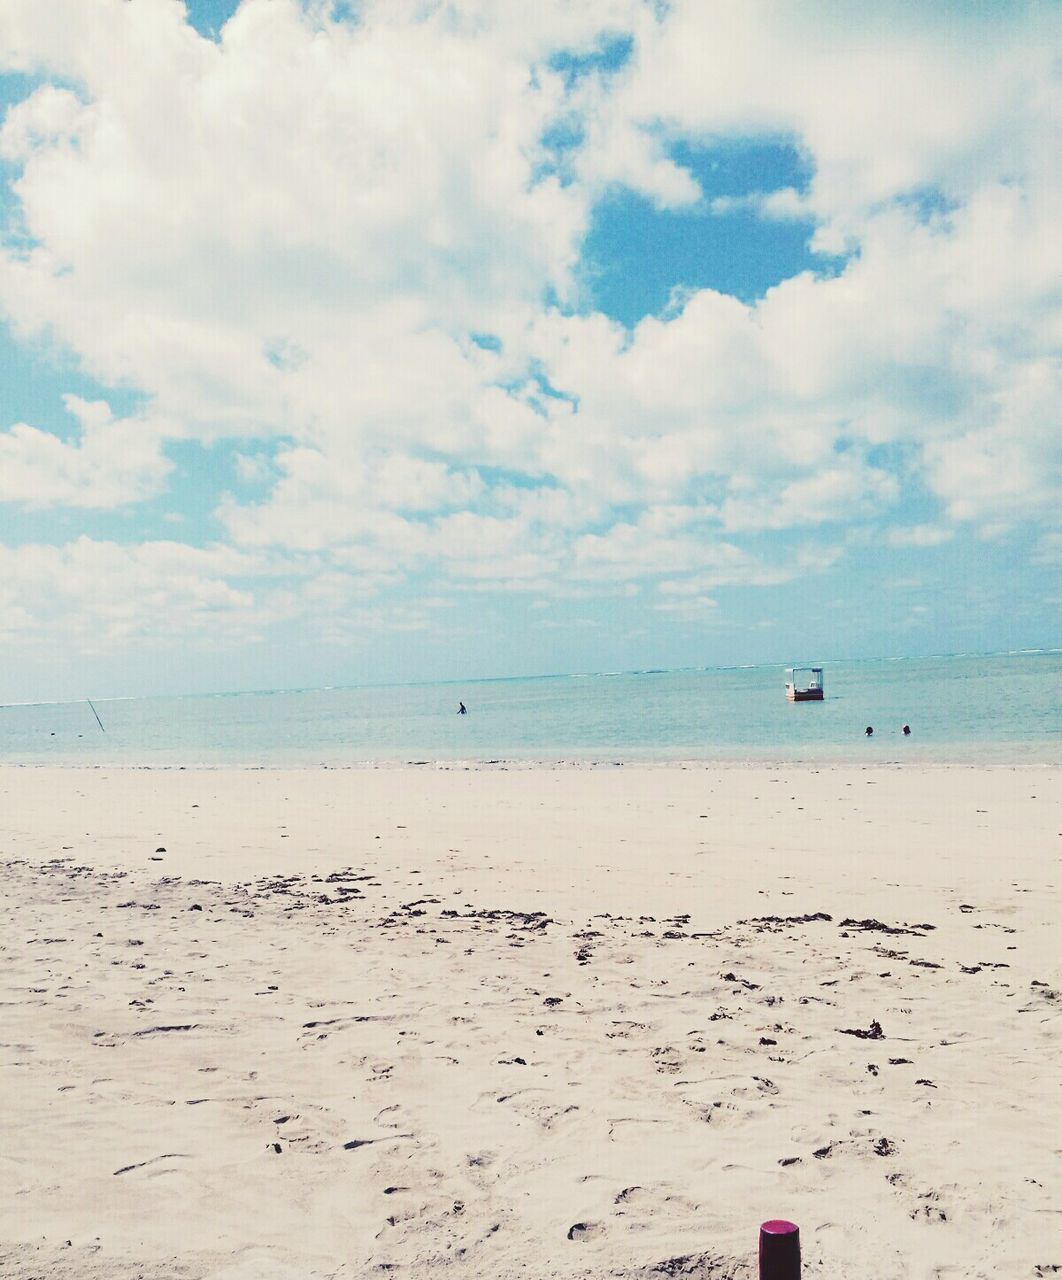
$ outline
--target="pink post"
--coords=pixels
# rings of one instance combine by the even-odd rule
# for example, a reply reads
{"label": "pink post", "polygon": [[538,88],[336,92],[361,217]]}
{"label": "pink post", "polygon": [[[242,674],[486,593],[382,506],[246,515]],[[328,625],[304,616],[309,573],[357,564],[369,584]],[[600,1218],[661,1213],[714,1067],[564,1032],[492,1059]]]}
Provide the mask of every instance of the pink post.
{"label": "pink post", "polygon": [[783,1220],[770,1220],[761,1225],[759,1239],[759,1280],[800,1280],[801,1265],[800,1260],[799,1228],[793,1223]]}

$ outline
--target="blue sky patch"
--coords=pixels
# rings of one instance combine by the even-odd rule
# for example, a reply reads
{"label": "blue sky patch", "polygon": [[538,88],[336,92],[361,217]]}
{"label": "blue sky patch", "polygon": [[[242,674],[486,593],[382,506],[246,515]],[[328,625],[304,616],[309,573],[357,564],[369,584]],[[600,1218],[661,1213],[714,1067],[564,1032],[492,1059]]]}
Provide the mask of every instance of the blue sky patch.
{"label": "blue sky patch", "polygon": [[509,394],[515,394],[539,414],[545,414],[543,400],[548,399],[565,401],[571,404],[576,411],[579,406],[578,397],[553,385],[540,361],[532,359],[524,374],[516,378],[496,383],[499,388]]}
{"label": "blue sky patch", "polygon": [[562,185],[568,185],[574,177],[572,158],[584,141],[585,133],[580,123],[573,117],[556,121],[543,133],[539,141],[546,158],[534,166],[531,179],[532,185],[547,177],[556,176]]}
{"label": "blue sky patch", "polygon": [[595,208],[583,248],[582,275],[589,303],[630,328],[645,316],[663,314],[674,292],[710,288],[751,303],[782,281],[806,270],[822,272],[838,265],[811,252],[808,246],[815,224],[809,220],[775,220],[762,217],[754,207],[740,206],[714,213],[709,202],[719,197],[741,198],[788,188],[803,192],[812,175],[804,156],[787,142],[728,143],[710,148],[677,141],[668,149],[669,157],[692,173],[706,196],[695,208],[660,210],[647,198],[623,187],[610,191]]}
{"label": "blue sky patch", "polygon": [[223,494],[237,488],[245,500],[248,483],[237,476],[234,455],[250,451],[227,441],[207,445],[192,441],[169,441],[165,448],[166,455],[175,466],[167,478],[166,491],[153,507],[165,511],[168,520],[178,522],[181,527],[180,540],[193,545],[205,545],[215,540],[221,532],[214,513]]}
{"label": "blue sky patch", "polygon": [[484,332],[472,332],[469,336],[473,344],[482,349],[497,352],[502,349],[502,343],[500,338],[493,334]]}
{"label": "blue sky patch", "polygon": [[[5,159],[0,159],[0,234],[8,247],[28,248],[32,243],[27,233],[22,209],[11,188],[22,172],[22,166]],[[9,109],[24,101],[44,83],[76,88],[60,80],[21,73],[2,73],[0,77],[0,122],[5,117]]]}
{"label": "blue sky patch", "polygon": [[704,145],[680,139],[666,148],[669,158],[692,174],[708,200],[721,196],[740,197],[792,188],[802,193],[806,191],[813,175],[810,161],[792,143],[784,140],[743,140]]}
{"label": "blue sky patch", "polygon": [[493,496],[493,491],[500,488],[510,488],[522,490],[558,489],[559,487],[552,477],[504,467],[480,464],[473,468]]}
{"label": "blue sky patch", "polygon": [[132,504],[108,510],[53,505],[37,508],[0,504],[0,534],[5,545],[13,547],[28,545],[63,545],[84,537],[97,541],[138,544],[146,540],[171,539],[187,542],[188,528],[164,520],[153,507]]}
{"label": "blue sky patch", "polygon": [[566,87],[570,89],[583,77],[594,72],[609,74],[619,70],[630,58],[633,48],[633,40],[628,34],[604,37],[592,51],[582,53],[566,50],[555,53],[547,61],[547,66],[564,78]]}
{"label": "blue sky patch", "polygon": [[931,224],[947,217],[959,207],[959,203],[937,188],[925,188],[917,190],[899,198],[898,203],[915,214],[918,221],[924,224]]}
{"label": "blue sky patch", "polygon": [[239,0],[185,0],[189,23],[201,35],[209,39],[217,40],[224,24],[238,8]]}
{"label": "blue sky patch", "polygon": [[23,422],[67,440],[77,436],[79,429],[76,420],[67,412],[62,399],[63,394],[74,394],[87,401],[106,400],[115,418],[130,416],[146,399],[138,392],[126,389],[106,388],[80,371],[74,358],[56,347],[38,343],[32,346],[15,342],[4,326],[0,325],[0,431],[7,431],[16,423]]}
{"label": "blue sky patch", "polygon": [[814,226],[809,222],[771,222],[744,208],[720,216],[700,208],[693,211],[660,211],[645,197],[623,189],[607,197],[596,207],[583,248],[582,275],[591,306],[630,328],[646,316],[664,313],[674,291],[712,289],[751,303],[773,286],[801,272],[821,269],[822,261],[807,248]]}
{"label": "blue sky patch", "polygon": [[46,82],[42,77],[27,74],[12,72],[5,72],[0,75],[0,113],[5,113],[8,108],[24,100],[41,84]]}

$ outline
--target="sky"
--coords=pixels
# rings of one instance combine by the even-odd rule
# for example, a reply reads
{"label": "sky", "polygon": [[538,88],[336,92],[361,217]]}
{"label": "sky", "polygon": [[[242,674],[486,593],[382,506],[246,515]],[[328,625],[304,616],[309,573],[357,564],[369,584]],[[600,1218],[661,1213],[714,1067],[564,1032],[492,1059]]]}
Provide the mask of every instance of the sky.
{"label": "sky", "polygon": [[776,0],[25,0],[0,1],[0,702],[1022,649],[1062,643],[1062,169],[1059,165],[1062,6],[1050,3]]}

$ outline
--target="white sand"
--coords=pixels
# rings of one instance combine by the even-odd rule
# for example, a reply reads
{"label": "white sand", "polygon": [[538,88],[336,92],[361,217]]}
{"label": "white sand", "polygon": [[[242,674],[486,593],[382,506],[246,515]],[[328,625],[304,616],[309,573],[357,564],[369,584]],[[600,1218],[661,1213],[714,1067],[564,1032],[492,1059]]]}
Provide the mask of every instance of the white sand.
{"label": "white sand", "polygon": [[[398,1277],[752,1277],[759,1221],[784,1216],[801,1224],[806,1275],[871,1280],[1062,1275],[1058,919],[1062,815],[1060,772],[1052,769],[622,768],[603,770],[164,771],[0,769],[0,855],[6,872],[0,922],[0,1273],[9,1278],[288,1280],[394,1273]],[[885,1038],[853,1036],[878,1022]]]}

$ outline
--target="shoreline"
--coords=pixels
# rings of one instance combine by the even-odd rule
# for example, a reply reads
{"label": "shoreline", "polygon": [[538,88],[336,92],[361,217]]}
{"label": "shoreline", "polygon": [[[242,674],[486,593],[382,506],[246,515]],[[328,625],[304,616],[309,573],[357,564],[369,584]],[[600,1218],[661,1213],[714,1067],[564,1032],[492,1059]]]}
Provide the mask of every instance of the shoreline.
{"label": "shoreline", "polygon": [[857,1273],[862,1280],[982,1280],[1061,1264],[1055,1049],[1061,1024],[1056,929],[1061,904],[1062,771],[1034,766],[907,768],[876,762],[833,766],[275,769],[0,766],[0,993],[6,1032],[0,1054],[0,1269],[14,1280],[296,1280],[359,1277],[385,1268],[414,1280],[436,1275],[651,1280],[665,1274],[752,1280],[758,1222],[784,1216],[801,1224],[806,1277]]}
{"label": "shoreline", "polygon": [[969,756],[947,754],[926,748],[924,754],[906,750],[903,756],[872,758],[840,753],[826,757],[665,757],[623,756],[622,752],[602,752],[589,756],[570,754],[484,758],[480,756],[458,757],[370,757],[346,760],[283,759],[166,761],[109,759],[93,760],[74,757],[63,759],[0,759],[0,770],[49,770],[91,771],[103,769],[136,772],[263,772],[312,773],[330,771],[397,770],[455,772],[584,770],[591,771],[624,768],[633,771],[741,771],[784,768],[809,771],[843,771],[848,769],[1039,770],[1062,769],[1062,753],[1025,756],[1000,750],[997,754]]}

